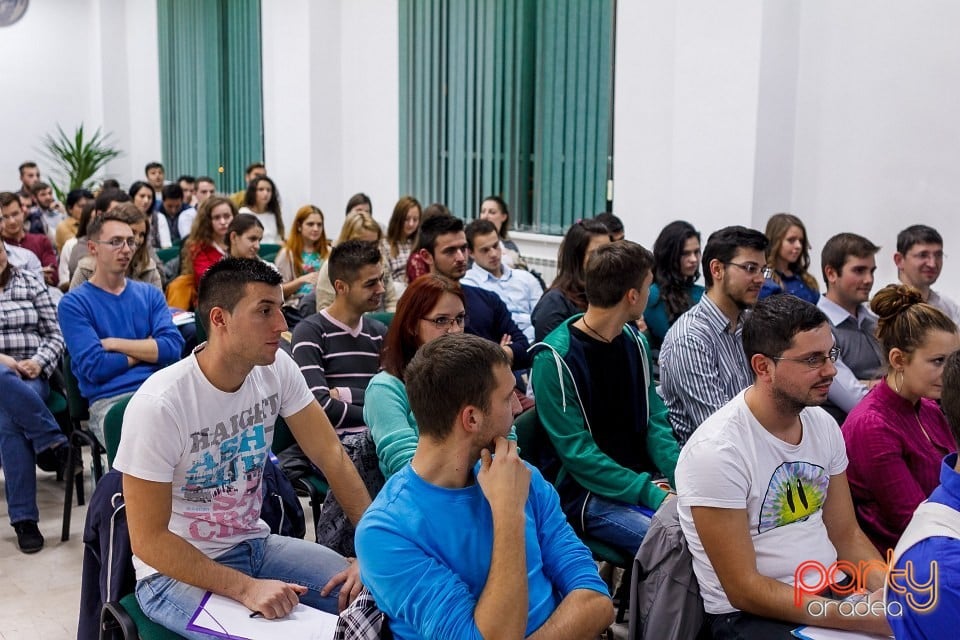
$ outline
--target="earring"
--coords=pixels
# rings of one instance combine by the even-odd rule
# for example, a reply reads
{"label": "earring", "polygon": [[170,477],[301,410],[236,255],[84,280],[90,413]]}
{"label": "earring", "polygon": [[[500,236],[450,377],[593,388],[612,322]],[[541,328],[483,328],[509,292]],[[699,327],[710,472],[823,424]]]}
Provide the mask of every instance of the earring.
{"label": "earring", "polygon": [[895,375],[895,390],[898,396],[901,392],[903,382],[904,374],[903,370],[896,370]]}

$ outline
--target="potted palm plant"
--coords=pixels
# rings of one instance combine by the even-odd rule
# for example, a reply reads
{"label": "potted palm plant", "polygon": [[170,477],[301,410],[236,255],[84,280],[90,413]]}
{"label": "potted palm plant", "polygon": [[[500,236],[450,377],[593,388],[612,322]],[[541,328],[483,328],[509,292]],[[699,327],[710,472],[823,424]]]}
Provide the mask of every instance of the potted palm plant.
{"label": "potted palm plant", "polygon": [[84,127],[81,123],[71,137],[58,124],[56,134],[49,134],[43,139],[44,153],[59,168],[60,181],[49,181],[59,200],[63,200],[66,193],[73,189],[90,188],[94,186],[93,176],[108,162],[122,154],[121,150],[113,146],[109,134],[104,134],[99,127],[88,139],[85,135]]}

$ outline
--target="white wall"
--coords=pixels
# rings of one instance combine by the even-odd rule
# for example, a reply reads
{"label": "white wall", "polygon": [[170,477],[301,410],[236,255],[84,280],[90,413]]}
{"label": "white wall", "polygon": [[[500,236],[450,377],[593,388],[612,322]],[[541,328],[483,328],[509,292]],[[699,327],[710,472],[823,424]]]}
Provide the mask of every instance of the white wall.
{"label": "white wall", "polygon": [[69,134],[81,123],[89,134],[99,127],[113,135],[112,143],[125,154],[107,166],[105,174],[126,183],[142,176],[144,163],[160,158],[159,107],[159,85],[157,67],[156,3],[150,0],[48,0],[32,3],[23,18],[16,25],[0,29],[0,75],[6,86],[0,130],[4,150],[0,157],[0,189],[19,188],[17,165],[30,158],[38,163],[43,177],[54,175],[53,164],[40,153],[42,136],[54,132],[59,123]]}
{"label": "white wall", "polygon": [[43,178],[50,177],[52,166],[40,153],[42,137],[55,132],[57,123],[70,133],[80,123],[94,128],[102,123],[88,69],[97,64],[95,45],[84,35],[95,27],[92,10],[95,0],[48,0],[41,2],[32,2],[21,20],[14,25],[0,29],[0,77],[3,81],[2,116],[0,120],[0,137],[2,144],[0,155],[0,190],[19,189],[20,185],[17,168],[22,161],[32,160],[38,163]]}
{"label": "white wall", "polygon": [[[929,223],[944,234],[947,254],[960,252],[960,232],[953,220],[960,203],[960,89],[960,44],[948,26],[960,22],[960,4],[946,0],[906,3],[893,0],[739,0],[727,3],[647,0],[618,3],[615,117],[615,212],[624,219],[631,237],[649,246],[666,221],[687,218],[706,234],[724,224],[749,224],[762,230],[770,214],[791,210],[805,221],[813,248],[813,271],[819,276],[819,252],[827,238],[841,231],[859,232],[883,246],[878,262],[877,287],[896,278],[891,258],[897,231],[912,223]],[[948,261],[938,287],[956,296],[960,293],[960,274]]]}
{"label": "white wall", "polygon": [[913,223],[931,224],[943,234],[948,257],[938,287],[956,297],[960,294],[960,230],[956,222],[960,204],[960,42],[951,26],[960,23],[960,4],[946,0],[907,3],[890,0],[816,0],[803,4],[800,34],[800,69],[797,91],[797,122],[792,207],[809,225],[811,238],[817,251],[831,234],[847,230],[861,233],[883,247],[878,257],[878,285],[889,283],[896,276],[892,261],[896,232]]}
{"label": "white wall", "polygon": [[284,201],[285,218],[290,219],[298,206],[309,202],[318,205],[326,214],[328,235],[338,233],[348,197],[361,190],[373,199],[375,216],[385,227],[399,192],[399,123],[398,10],[395,2],[387,0],[366,0],[344,3],[333,0],[276,0],[262,3],[265,148],[267,170],[276,179]]}

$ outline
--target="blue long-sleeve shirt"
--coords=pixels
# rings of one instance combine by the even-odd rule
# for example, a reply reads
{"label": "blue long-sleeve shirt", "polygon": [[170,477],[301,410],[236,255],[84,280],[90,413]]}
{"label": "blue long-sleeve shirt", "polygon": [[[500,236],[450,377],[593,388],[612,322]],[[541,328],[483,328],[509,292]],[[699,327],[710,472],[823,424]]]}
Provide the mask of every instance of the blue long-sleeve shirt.
{"label": "blue long-sleeve shirt", "polygon": [[[477,482],[462,489],[445,489],[422,480],[408,464],[388,481],[358,525],[355,539],[362,580],[389,621],[391,630],[397,640],[415,640],[431,638],[482,639],[473,615],[487,580],[492,558],[493,526],[491,509]],[[525,540],[529,607],[525,636],[537,631],[569,593],[579,588],[608,593],[589,551],[575,535],[560,508],[557,493],[534,468],[525,509]]]}
{"label": "blue long-sleeve shirt", "polygon": [[[77,378],[82,395],[91,403],[97,400],[135,391],[152,373],[178,360],[184,345],[183,338],[172,322],[172,315],[161,292],[155,286],[128,279],[124,289],[118,296],[87,282],[65,295],[58,306],[58,318],[71,359],[72,371]],[[158,358],[156,363],[138,362],[130,368],[126,354],[106,351],[100,343],[103,338],[143,339],[152,338],[157,342]]]}

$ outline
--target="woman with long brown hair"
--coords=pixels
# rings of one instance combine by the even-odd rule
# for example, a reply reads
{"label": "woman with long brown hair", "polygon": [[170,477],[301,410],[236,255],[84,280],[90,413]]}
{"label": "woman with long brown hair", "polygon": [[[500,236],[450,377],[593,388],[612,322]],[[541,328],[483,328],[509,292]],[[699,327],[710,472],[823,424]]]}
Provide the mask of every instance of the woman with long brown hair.
{"label": "woman with long brown hair", "polygon": [[237,208],[229,198],[218,196],[211,196],[201,204],[193,223],[190,234],[184,243],[186,256],[184,273],[192,273],[197,287],[201,276],[214,264],[228,254],[228,230],[231,223],[238,214]]}
{"label": "woman with long brown hair", "polygon": [[411,196],[403,196],[397,202],[389,222],[385,239],[381,248],[385,255],[392,279],[397,282],[407,285],[406,272],[407,262],[416,240],[421,221],[421,204]]}
{"label": "woman with long brown hair", "polygon": [[816,304],[820,296],[819,289],[816,279],[808,273],[810,263],[809,252],[810,247],[805,227],[799,218],[789,213],[778,213],[770,217],[766,227],[765,234],[769,241],[766,253],[767,266],[773,268],[773,275],[764,282],[758,300],[777,293],[787,293]]}
{"label": "woman with long brown hair", "polygon": [[412,459],[418,439],[418,428],[412,417],[404,385],[404,374],[407,366],[421,346],[446,333],[461,333],[465,324],[464,295],[458,283],[436,274],[427,274],[416,279],[404,292],[397,305],[397,310],[388,330],[381,355],[382,371],[372,378],[365,393],[364,418],[374,440],[382,472],[387,479]]}

